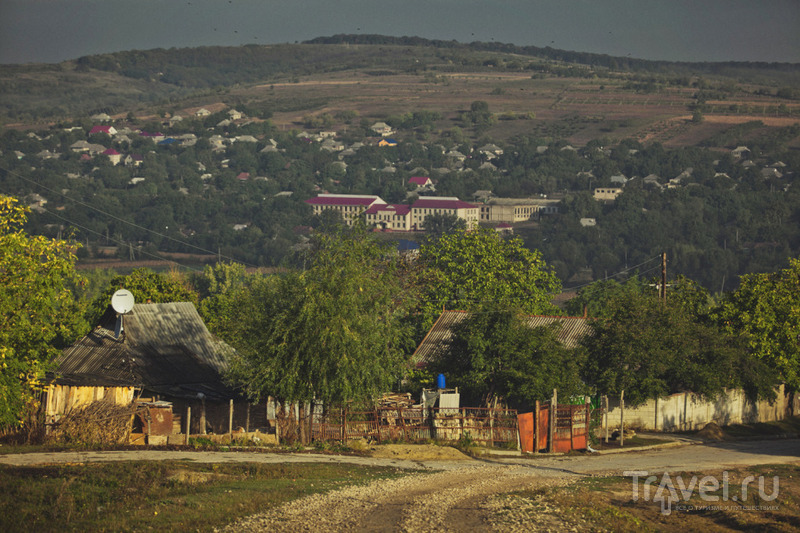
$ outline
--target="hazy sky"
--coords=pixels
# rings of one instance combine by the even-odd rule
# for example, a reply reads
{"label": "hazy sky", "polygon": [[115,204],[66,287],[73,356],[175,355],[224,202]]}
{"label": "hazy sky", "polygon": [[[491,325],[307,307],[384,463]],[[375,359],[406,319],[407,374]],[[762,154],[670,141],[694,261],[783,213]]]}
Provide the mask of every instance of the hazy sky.
{"label": "hazy sky", "polygon": [[293,42],[340,33],[366,33],[462,41],[495,41],[651,59],[694,61],[767,61],[800,62],[800,0],[333,0],[0,0],[0,63],[55,62],[92,54],[122,50],[220,45],[261,44]]}

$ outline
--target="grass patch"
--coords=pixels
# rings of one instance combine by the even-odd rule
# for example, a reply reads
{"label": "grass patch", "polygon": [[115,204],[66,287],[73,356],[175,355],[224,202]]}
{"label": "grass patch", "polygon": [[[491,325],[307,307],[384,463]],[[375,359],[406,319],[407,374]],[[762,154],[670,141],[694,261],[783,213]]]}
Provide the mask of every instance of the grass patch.
{"label": "grass patch", "polygon": [[[652,501],[664,473],[652,472],[657,478],[650,491],[649,501],[645,501],[643,494],[644,479],[639,480],[639,501],[633,502],[632,479],[618,476],[600,477],[589,477],[567,487],[551,487],[515,492],[505,496],[491,520],[497,527],[502,527],[506,509],[514,509],[517,514],[514,518],[551,524],[558,529],[585,531],[727,531],[735,530],[772,531],[797,531],[800,527],[800,465],[761,465],[727,470],[728,487],[727,493],[721,488],[707,495],[719,497],[718,501],[709,501],[701,498],[698,488],[694,487],[688,500],[680,499],[681,507],[674,503],[669,514],[662,513],[661,501]],[[694,475],[698,481],[709,474],[721,482],[724,478],[722,471],[707,472],[691,472],[679,474],[686,487]],[[778,476],[779,486],[777,497],[770,501],[762,501],[758,495],[759,478],[763,476],[766,496],[773,496],[773,476]],[[743,502],[742,483],[750,475],[756,480],[749,484],[747,500]],[[678,473],[669,476],[679,491]],[[519,516],[519,510],[529,509],[530,516]]]}
{"label": "grass patch", "polygon": [[730,425],[723,428],[728,435],[734,437],[749,437],[770,436],[790,434],[800,434],[800,417],[792,417],[779,421],[764,423],[740,424]]}
{"label": "grass patch", "polygon": [[[631,437],[625,437],[622,449],[648,446],[664,444],[672,442],[671,440],[637,436]],[[598,443],[592,445],[592,448],[600,450],[621,449],[619,440],[609,440],[607,444],[602,438]]]}
{"label": "grass patch", "polygon": [[255,513],[307,495],[380,479],[399,477],[407,473],[398,469],[335,464],[200,464],[182,461],[148,462],[150,461],[26,467],[0,467],[0,530],[6,532],[47,531],[208,531],[224,526],[239,517]]}

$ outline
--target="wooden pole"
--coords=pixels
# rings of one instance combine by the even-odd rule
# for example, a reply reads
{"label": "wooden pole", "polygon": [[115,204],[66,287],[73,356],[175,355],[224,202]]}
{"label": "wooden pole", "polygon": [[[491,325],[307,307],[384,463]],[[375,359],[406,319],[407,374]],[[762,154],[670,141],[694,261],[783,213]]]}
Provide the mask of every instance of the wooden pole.
{"label": "wooden pole", "polygon": [[666,267],[667,261],[666,256],[666,252],[662,253],[661,278],[661,295],[662,302],[666,302],[666,288],[667,272]]}
{"label": "wooden pole", "polygon": [[624,447],[624,388],[621,392],[620,401],[620,447]]}
{"label": "wooden pole", "polygon": [[603,396],[604,400],[604,405],[605,411],[603,420],[605,432],[605,443],[608,444],[609,438],[609,406],[608,395]]}
{"label": "wooden pole", "polygon": [[202,435],[206,435],[206,409],[205,400],[203,397],[201,400],[201,405],[200,426],[201,424],[200,432]]}
{"label": "wooden pole", "polygon": [[533,453],[538,454],[539,452],[539,448],[538,444],[540,431],[539,422],[540,403],[538,399],[535,402],[534,415],[533,426],[534,424],[533,433]]}
{"label": "wooden pole", "polygon": [[246,433],[249,433],[250,427],[250,409],[251,407],[249,401],[246,405],[246,412],[245,429]]}
{"label": "wooden pole", "polygon": [[189,406],[187,407],[186,420],[186,426],[185,430],[186,430],[184,442],[185,445],[188,445],[191,425],[191,407]]}
{"label": "wooden pole", "polygon": [[232,442],[233,438],[233,434],[232,436],[233,428],[233,418],[234,404],[234,400],[230,398],[229,403],[229,430],[228,432]]}
{"label": "wooden pole", "polygon": [[557,411],[557,389],[554,389],[550,407],[550,420],[549,427],[548,450],[552,454],[555,450],[555,438],[557,423],[556,425]]}

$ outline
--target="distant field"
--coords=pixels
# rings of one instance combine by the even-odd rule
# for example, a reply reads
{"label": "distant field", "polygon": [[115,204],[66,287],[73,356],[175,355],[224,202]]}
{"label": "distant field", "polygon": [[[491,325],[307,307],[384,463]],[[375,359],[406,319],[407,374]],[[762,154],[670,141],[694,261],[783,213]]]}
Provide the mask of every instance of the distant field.
{"label": "distant field", "polygon": [[[548,138],[563,138],[577,145],[602,137],[611,139],[636,138],[642,141],[657,141],[669,146],[695,145],[731,124],[760,120],[768,127],[784,126],[800,122],[800,104],[778,112],[781,101],[776,98],[754,97],[750,100],[740,99],[738,105],[749,113],[732,113],[729,106],[713,103],[702,124],[691,123],[694,88],[666,88],[646,95],[622,88],[620,83],[595,81],[573,78],[555,78],[535,79],[528,73],[504,73],[466,72],[438,75],[433,82],[429,76],[408,74],[372,76],[358,70],[301,77],[297,82],[265,84],[233,89],[229,96],[243,100],[275,105],[276,109],[293,104],[297,109],[275,112],[272,121],[281,128],[302,128],[305,117],[326,114],[333,115],[341,111],[354,111],[372,121],[419,110],[435,110],[443,115],[435,127],[441,133],[456,127],[464,128],[458,117],[476,100],[486,101],[498,121],[481,135],[496,140],[503,140],[522,134]],[[534,118],[504,119],[511,115],[522,116],[533,112]],[[346,124],[335,124],[331,129],[346,130]]]}

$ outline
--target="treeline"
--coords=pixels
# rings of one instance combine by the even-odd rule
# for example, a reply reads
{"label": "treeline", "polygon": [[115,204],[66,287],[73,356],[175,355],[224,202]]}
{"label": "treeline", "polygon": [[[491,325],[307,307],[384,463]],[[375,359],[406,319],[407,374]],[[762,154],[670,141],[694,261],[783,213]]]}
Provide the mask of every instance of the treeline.
{"label": "treeline", "polygon": [[649,60],[584,52],[579,52],[557,49],[549,47],[521,46],[508,43],[492,42],[479,42],[463,43],[453,40],[434,40],[417,37],[397,37],[373,34],[338,34],[332,36],[316,38],[305,42],[311,44],[348,44],[426,46],[438,48],[457,48],[465,50],[486,51],[538,57],[554,61],[587,65],[615,70],[678,74],[690,73],[739,78],[743,76],[751,76],[766,72],[778,73],[792,76],[795,80],[800,74],[800,65],[793,63],[763,62],[682,62]]}

